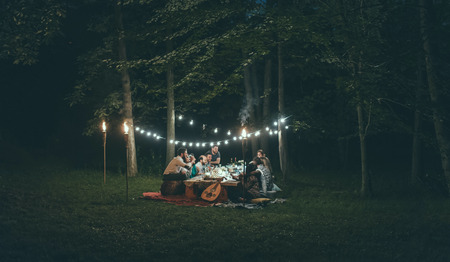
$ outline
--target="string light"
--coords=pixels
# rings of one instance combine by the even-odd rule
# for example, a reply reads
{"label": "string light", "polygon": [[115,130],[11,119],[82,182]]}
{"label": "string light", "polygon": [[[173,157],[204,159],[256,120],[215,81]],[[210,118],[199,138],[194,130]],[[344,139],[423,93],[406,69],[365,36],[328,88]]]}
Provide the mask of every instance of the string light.
{"label": "string light", "polygon": [[[187,145],[192,146],[194,145],[198,147],[205,147],[208,143],[211,147],[214,145],[228,144],[230,140],[221,140],[214,142],[188,142],[176,140],[171,139],[168,143],[178,145],[180,142],[183,146]],[[235,141],[245,139],[253,136],[257,137],[261,135],[261,130],[256,130],[255,132],[242,134],[238,137],[233,135],[232,140]],[[135,130],[142,134],[146,133],[147,136],[151,138],[152,134],[154,138],[158,140],[161,139],[166,139],[154,133],[146,130],[141,127],[137,126],[136,125]],[[276,126],[278,126],[278,123],[285,123],[287,119],[292,116],[287,116],[289,117],[280,118],[272,123]],[[278,134],[279,130],[273,130],[268,126],[266,126],[265,129],[269,135]],[[213,129],[213,132],[217,134],[219,130],[217,127]],[[179,114],[178,119],[182,120],[185,116]],[[194,121],[192,118],[189,122],[190,126],[194,124]],[[231,130],[227,130],[227,135],[231,137]],[[285,129],[287,130],[289,129],[289,125],[285,125]],[[206,124],[203,124],[204,131],[206,127]],[[124,124],[124,133],[125,131],[125,122]]]}

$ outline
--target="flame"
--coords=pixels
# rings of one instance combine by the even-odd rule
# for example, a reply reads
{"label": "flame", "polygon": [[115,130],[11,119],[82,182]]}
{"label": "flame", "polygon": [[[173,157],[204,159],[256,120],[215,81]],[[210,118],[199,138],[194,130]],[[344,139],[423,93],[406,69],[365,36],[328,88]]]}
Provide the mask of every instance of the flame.
{"label": "flame", "polygon": [[104,132],[106,132],[106,125],[105,121],[103,121],[102,126],[103,133]]}
{"label": "flame", "polygon": [[245,138],[247,137],[247,133],[245,129],[245,127],[242,131],[242,137]]}
{"label": "flame", "polygon": [[124,122],[124,134],[128,134],[129,130],[129,128],[126,122]]}

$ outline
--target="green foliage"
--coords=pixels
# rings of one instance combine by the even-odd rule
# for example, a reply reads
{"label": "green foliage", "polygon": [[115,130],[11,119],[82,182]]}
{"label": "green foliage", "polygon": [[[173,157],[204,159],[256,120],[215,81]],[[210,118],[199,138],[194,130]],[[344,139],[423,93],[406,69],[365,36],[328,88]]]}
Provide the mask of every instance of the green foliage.
{"label": "green foliage", "polygon": [[59,0],[41,1],[26,1],[28,0],[12,1],[2,0],[0,3],[1,8],[0,11],[0,44],[1,48],[0,55],[0,59],[11,59],[14,64],[18,64],[29,65],[37,62],[39,52],[42,46],[50,43],[50,41],[60,34],[62,21],[65,16],[65,10]]}

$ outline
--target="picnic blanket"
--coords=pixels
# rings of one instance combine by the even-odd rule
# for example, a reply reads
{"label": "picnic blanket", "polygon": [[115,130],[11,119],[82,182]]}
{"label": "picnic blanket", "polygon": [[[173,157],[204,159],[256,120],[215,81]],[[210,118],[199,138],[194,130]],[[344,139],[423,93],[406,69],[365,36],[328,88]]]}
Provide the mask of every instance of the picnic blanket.
{"label": "picnic blanket", "polygon": [[253,204],[249,203],[244,204],[240,203],[234,203],[229,201],[222,203],[213,203],[205,201],[201,199],[195,200],[187,198],[185,195],[171,195],[165,196],[158,192],[144,192],[142,198],[140,199],[157,200],[162,201],[180,206],[197,206],[206,207],[211,206],[220,207],[237,208],[254,209],[258,209],[262,208],[267,204],[283,203],[287,200],[278,198],[264,203]]}
{"label": "picnic blanket", "polygon": [[212,206],[215,204],[210,202],[209,202],[199,199],[200,200],[195,200],[187,198],[185,195],[169,195],[165,196],[163,195],[159,192],[144,192],[143,195],[142,199],[158,200],[174,204],[180,206],[200,206],[204,207],[208,206]]}

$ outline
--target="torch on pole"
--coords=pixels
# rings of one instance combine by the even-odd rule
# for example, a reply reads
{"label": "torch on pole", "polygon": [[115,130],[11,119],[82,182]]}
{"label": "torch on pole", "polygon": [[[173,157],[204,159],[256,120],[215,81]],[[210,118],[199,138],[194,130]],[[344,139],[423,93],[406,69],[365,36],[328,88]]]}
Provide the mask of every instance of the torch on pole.
{"label": "torch on pole", "polygon": [[245,206],[245,185],[246,165],[246,160],[245,162],[247,143],[247,134],[245,128],[244,128],[241,135],[242,137],[242,146],[243,164],[244,165],[243,168],[242,185],[243,191],[242,190],[243,203],[244,208]]}
{"label": "torch on pole", "polygon": [[129,128],[126,122],[124,122],[124,134],[126,149],[126,170],[125,174],[126,180],[126,201],[128,201],[128,163],[129,165],[128,160],[129,149],[128,144],[128,136]]}
{"label": "torch on pole", "polygon": [[105,121],[103,121],[102,126],[102,130],[104,135],[103,136],[103,146],[104,150],[103,154],[104,158],[104,184],[106,184],[106,134],[107,136],[106,131],[106,125]]}

